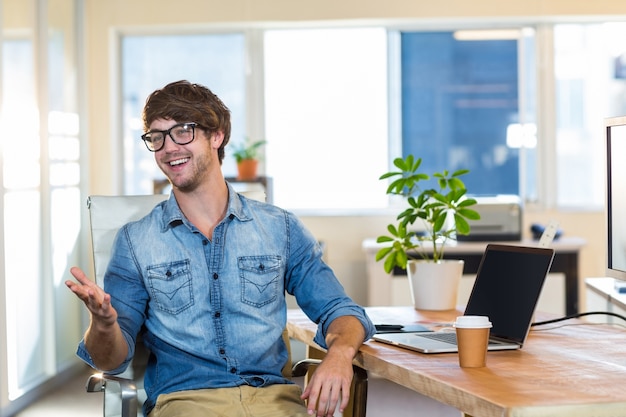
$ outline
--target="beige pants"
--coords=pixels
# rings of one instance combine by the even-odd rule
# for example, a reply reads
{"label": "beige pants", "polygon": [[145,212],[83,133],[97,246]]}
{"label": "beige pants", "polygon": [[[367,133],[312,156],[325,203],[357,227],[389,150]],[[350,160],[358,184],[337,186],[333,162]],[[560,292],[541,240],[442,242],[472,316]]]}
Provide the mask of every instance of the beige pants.
{"label": "beige pants", "polygon": [[149,417],[276,417],[309,417],[304,403],[300,398],[301,392],[300,386],[279,384],[260,388],[247,386],[227,388],[196,390],[184,391],[160,395],[153,410],[149,413]]}

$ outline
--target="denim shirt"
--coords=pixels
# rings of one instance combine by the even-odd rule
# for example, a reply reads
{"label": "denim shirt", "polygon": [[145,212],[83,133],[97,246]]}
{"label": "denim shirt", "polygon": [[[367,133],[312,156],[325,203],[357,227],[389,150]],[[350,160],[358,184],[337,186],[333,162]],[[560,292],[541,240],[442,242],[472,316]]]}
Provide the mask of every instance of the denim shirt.
{"label": "denim shirt", "polygon": [[[291,382],[280,373],[289,355],[281,335],[286,325],[286,292],[295,296],[299,306],[318,327],[315,342],[325,348],[325,334],[331,321],[342,315],[356,316],[364,327],[367,341],[376,331],[364,310],[349,298],[331,270],[322,260],[321,249],[314,238],[293,214],[268,204],[248,199],[236,193],[229,184],[229,200],[227,214],[214,230],[212,240],[208,239],[184,217],[173,194],[141,220],[127,224],[118,232],[104,279],[104,290],[111,295],[112,304],[118,313],[118,322],[128,343],[129,353],[124,364],[109,373],[123,373],[132,358],[137,335],[141,332],[144,343],[151,352],[144,382],[147,395],[144,411],[146,415],[154,407],[158,394],[184,390],[227,387],[243,385],[261,386]],[[77,355],[92,366],[93,362],[81,340]]]}

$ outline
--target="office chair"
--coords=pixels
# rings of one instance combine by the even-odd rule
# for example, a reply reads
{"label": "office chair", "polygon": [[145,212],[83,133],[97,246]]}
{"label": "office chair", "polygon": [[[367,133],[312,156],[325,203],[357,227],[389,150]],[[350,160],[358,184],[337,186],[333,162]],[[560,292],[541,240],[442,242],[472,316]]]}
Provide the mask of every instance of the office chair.
{"label": "office chair", "polygon": [[[160,202],[169,197],[164,194],[137,196],[90,196],[87,201],[90,222],[95,279],[97,284],[102,286],[104,276],[110,257],[110,252],[117,230],[130,221],[137,220],[147,214]],[[135,356],[127,371],[120,375],[94,374],[89,377],[86,386],[88,392],[104,392],[103,411],[104,416],[134,417],[142,415],[140,406],[146,397],[143,387],[143,372],[147,363],[148,351],[138,339]],[[368,378],[366,370],[354,365],[354,375],[351,399],[351,415],[355,417],[365,417],[366,411]],[[282,373],[288,377],[303,377],[311,369],[321,361],[313,359],[304,359],[292,366],[290,357]],[[254,199],[264,200],[264,192],[240,193]],[[287,347],[291,346],[286,330],[283,334]]]}

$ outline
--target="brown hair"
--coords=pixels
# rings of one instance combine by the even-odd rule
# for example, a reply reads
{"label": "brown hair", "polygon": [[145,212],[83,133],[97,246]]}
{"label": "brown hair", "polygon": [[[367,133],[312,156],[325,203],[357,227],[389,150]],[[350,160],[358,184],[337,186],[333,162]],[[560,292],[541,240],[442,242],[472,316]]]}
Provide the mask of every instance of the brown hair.
{"label": "brown hair", "polygon": [[151,123],[158,118],[174,120],[178,122],[195,122],[203,129],[209,133],[221,131],[224,135],[224,139],[218,151],[218,157],[221,165],[225,153],[224,148],[229,141],[231,129],[230,111],[219,98],[206,87],[201,85],[182,80],[167,85],[161,89],[155,91],[147,98],[143,112],[144,131],[148,131]]}

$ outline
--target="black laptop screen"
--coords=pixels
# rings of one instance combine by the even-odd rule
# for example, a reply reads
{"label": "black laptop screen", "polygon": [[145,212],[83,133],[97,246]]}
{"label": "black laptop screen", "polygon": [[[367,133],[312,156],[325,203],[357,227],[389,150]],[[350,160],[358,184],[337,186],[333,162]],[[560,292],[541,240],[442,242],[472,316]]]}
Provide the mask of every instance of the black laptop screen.
{"label": "black laptop screen", "polygon": [[464,315],[485,315],[489,317],[493,325],[491,332],[492,336],[504,338],[522,344],[526,337],[545,278],[550,268],[554,254],[553,249],[489,244],[487,247],[479,268],[476,281],[473,288]]}

